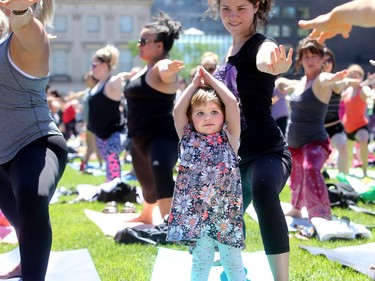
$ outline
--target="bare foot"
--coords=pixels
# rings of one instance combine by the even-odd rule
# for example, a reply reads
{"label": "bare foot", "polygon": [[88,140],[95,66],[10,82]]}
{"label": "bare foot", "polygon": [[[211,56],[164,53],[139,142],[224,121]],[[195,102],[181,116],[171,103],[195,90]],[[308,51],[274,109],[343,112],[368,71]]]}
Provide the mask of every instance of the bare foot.
{"label": "bare foot", "polygon": [[22,264],[18,264],[17,266],[10,271],[8,272],[0,272],[0,279],[8,279],[17,277],[21,277],[22,276],[21,265]]}
{"label": "bare foot", "polygon": [[289,212],[285,213],[285,216],[290,216],[296,218],[302,218],[302,215],[301,210],[295,209],[297,208],[292,208]]}
{"label": "bare foot", "polygon": [[152,224],[153,222],[153,218],[143,214],[141,214],[141,215],[137,217],[127,221],[130,222],[141,222],[145,224]]}

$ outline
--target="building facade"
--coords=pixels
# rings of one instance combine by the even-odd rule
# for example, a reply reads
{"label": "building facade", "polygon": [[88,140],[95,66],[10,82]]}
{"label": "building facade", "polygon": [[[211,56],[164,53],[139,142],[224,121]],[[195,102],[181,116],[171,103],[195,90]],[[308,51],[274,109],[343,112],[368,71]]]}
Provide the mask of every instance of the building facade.
{"label": "building facade", "polygon": [[[159,11],[163,11],[170,15],[173,19],[181,22],[184,30],[192,28],[203,31],[204,35],[182,35],[181,40],[177,40],[175,47],[181,59],[187,62],[196,62],[204,46],[218,53],[223,60],[225,51],[231,43],[229,34],[223,27],[220,21],[216,21],[209,18],[204,13],[207,9],[207,0],[106,0],[105,2],[97,0],[57,0],[56,7],[54,29],[49,32],[58,37],[52,40],[51,85],[64,91],[73,90],[79,90],[83,87],[82,76],[89,70],[91,57],[95,50],[107,44],[113,44],[121,50],[120,62],[117,71],[128,71],[134,66],[143,65],[136,53],[136,41],[143,25],[152,20],[152,16],[156,16]],[[309,19],[331,10],[334,6],[347,2],[347,0],[276,0],[267,27],[261,31],[274,38],[279,43],[295,49],[301,39],[309,34],[308,30],[303,30],[298,27],[298,19]],[[367,60],[375,58],[375,49],[372,42],[375,37],[375,28],[362,28],[354,27],[348,40],[338,36],[327,41],[327,46],[335,52],[337,63],[336,71],[343,69],[352,63],[358,63],[367,71],[375,72]]]}
{"label": "building facade", "polygon": [[74,91],[81,90],[83,86],[83,76],[90,68],[92,55],[98,49],[108,44],[115,45],[120,51],[120,61],[116,71],[129,71],[132,66],[140,63],[137,57],[134,53],[134,49],[141,27],[149,21],[151,17],[151,10],[152,0],[108,0],[104,1],[92,0],[57,0],[55,4],[54,28],[48,31],[53,35],[58,36],[51,40],[52,55],[51,58],[51,77],[50,82],[51,86],[65,93],[72,90]]}

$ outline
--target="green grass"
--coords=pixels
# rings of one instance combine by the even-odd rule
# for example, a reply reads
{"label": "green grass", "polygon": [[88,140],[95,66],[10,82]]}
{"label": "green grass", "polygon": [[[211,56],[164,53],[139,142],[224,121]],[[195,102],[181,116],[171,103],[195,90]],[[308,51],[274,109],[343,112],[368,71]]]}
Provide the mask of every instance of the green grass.
{"label": "green grass", "polygon": [[[111,238],[105,237],[99,228],[84,215],[84,209],[102,211],[106,204],[98,202],[81,202],[73,204],[68,204],[75,196],[60,197],[60,203],[51,205],[50,212],[54,236],[52,250],[59,251],[87,248],[94,262],[102,281],[117,281],[121,280],[132,281],[147,281],[151,279],[152,269],[157,253],[157,247],[137,244],[128,245],[118,244]],[[328,260],[325,256],[313,256],[308,252],[299,248],[299,245],[305,245],[330,248],[363,244],[375,241],[375,230],[372,231],[373,238],[364,240],[360,239],[348,241],[344,240],[321,242],[315,238],[306,241],[291,237],[290,242],[291,249],[290,258],[290,280],[300,281],[309,280],[319,281],[334,280],[371,280],[364,275],[342,265]],[[98,185],[104,182],[104,177],[96,177],[82,174],[67,166],[65,173],[59,185],[73,190],[79,184],[89,184]],[[246,252],[263,250],[262,242],[260,237],[258,224],[245,214],[245,219],[247,227]],[[375,217],[369,215],[357,213],[351,210],[333,209],[333,213],[340,217],[346,215],[354,222],[366,225],[375,225]],[[289,187],[285,187],[281,195],[281,201],[289,202],[290,198]],[[1,244],[0,252],[7,252],[17,246]],[[165,246],[169,248],[186,249],[182,246]],[[370,204],[365,207],[375,211],[375,207]],[[141,205],[136,207],[140,209]]]}

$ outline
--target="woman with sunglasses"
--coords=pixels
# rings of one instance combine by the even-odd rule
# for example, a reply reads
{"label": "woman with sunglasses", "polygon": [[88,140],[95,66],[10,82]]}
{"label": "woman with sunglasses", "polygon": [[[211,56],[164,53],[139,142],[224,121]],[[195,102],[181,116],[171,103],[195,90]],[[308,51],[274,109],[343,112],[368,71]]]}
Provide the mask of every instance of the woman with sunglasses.
{"label": "woman with sunglasses", "polygon": [[53,22],[54,0],[9,0],[0,2],[0,13],[4,13],[9,24],[9,33],[0,42],[0,98],[1,102],[0,111],[0,208],[16,231],[19,244],[20,262],[12,269],[6,268],[4,264],[0,264],[0,279],[19,277],[25,281],[41,281],[45,279],[52,242],[52,232],[48,206],[58,183],[64,171],[67,158],[67,146],[62,134],[57,128],[47,103],[46,87],[49,79],[50,43],[50,37],[47,33],[45,27]]}
{"label": "woman with sunglasses", "polygon": [[161,13],[154,22],[149,23],[141,30],[138,42],[139,56],[146,63],[145,67],[130,79],[126,85],[124,91],[128,107],[127,123],[129,136],[132,142],[131,153],[134,172],[141,186],[145,202],[142,214],[134,220],[152,224],[152,209],[158,204],[162,218],[169,213],[175,184],[173,177],[173,172],[178,156],[177,152],[178,138],[174,125],[172,114],[176,92],[178,88],[178,72],[184,68],[183,62],[168,59],[168,55],[173,46],[174,40],[178,39],[182,28],[180,23],[172,20],[165,13]]}

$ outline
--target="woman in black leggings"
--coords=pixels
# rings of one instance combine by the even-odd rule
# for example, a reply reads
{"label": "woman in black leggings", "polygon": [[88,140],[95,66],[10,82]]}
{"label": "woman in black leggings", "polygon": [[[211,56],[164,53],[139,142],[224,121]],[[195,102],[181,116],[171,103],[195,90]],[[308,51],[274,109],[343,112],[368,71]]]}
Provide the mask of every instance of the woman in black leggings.
{"label": "woman in black leggings", "polygon": [[9,33],[0,44],[0,135],[0,208],[6,217],[15,228],[19,242],[20,264],[12,269],[0,268],[0,279],[19,277],[24,281],[41,281],[45,280],[52,240],[52,233],[49,216],[49,202],[64,171],[67,157],[67,146],[64,138],[55,123],[47,103],[46,88],[50,74],[49,66],[50,48],[49,37],[44,28],[52,19],[53,11],[53,0],[43,0],[43,6],[39,1],[19,0],[12,0],[0,3],[0,9],[9,19]]}

